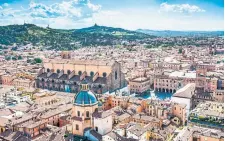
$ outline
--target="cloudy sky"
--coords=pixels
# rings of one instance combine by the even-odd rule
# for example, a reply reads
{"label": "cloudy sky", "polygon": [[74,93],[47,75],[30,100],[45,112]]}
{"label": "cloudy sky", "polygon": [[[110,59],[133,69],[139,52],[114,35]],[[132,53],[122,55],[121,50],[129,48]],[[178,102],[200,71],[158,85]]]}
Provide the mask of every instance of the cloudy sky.
{"label": "cloudy sky", "polygon": [[49,24],[51,28],[70,29],[76,29],[91,26],[95,23],[99,25],[118,27],[133,30],[141,28],[143,29],[166,30],[223,30],[224,20],[224,0],[0,0],[0,25],[18,24],[30,23],[45,27]]}

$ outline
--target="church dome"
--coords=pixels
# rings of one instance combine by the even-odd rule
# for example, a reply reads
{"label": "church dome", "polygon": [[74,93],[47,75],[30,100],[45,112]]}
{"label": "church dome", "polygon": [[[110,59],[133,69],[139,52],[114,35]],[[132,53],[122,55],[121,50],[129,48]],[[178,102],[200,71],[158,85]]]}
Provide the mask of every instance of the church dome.
{"label": "church dome", "polygon": [[95,95],[90,91],[85,90],[81,90],[75,97],[74,103],[75,105],[88,106],[94,105],[98,103],[98,101]]}

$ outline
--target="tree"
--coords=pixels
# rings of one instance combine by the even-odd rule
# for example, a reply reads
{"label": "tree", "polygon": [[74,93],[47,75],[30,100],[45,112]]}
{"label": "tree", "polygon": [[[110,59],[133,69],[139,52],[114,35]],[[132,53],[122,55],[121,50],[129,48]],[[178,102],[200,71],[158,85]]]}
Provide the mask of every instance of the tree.
{"label": "tree", "polygon": [[13,55],[12,60],[16,60],[18,59],[14,56]]}
{"label": "tree", "polygon": [[19,48],[15,47],[14,47],[10,50],[15,51]]}
{"label": "tree", "polygon": [[179,54],[183,53],[182,52],[182,48],[179,48]]}
{"label": "tree", "polygon": [[23,59],[21,55],[19,55],[18,58],[18,60],[22,60]]}
{"label": "tree", "polygon": [[8,61],[11,60],[11,56],[6,56],[5,59],[6,60]]}
{"label": "tree", "polygon": [[34,61],[36,63],[42,63],[42,59],[38,58],[35,58]]}

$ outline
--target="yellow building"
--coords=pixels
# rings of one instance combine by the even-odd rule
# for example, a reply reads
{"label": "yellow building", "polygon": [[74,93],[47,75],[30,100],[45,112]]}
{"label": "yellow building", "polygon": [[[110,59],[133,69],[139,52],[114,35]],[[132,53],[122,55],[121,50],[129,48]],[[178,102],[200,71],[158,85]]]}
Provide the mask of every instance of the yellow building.
{"label": "yellow building", "polygon": [[91,85],[90,89],[96,93],[101,94],[107,92],[107,91],[112,92],[118,89],[122,88],[126,85],[125,78],[125,77],[121,70],[121,66],[118,62],[114,61],[106,61],[84,60],[77,60],[65,59],[61,59],[59,60],[45,60],[43,64],[43,69],[40,71],[38,76],[36,80],[36,85],[38,88],[42,88],[52,90],[59,91],[76,93],[80,91],[79,83],[80,84],[84,79],[88,82],[86,83],[91,84]]}
{"label": "yellow building", "polygon": [[74,103],[72,110],[72,116],[71,120],[72,126],[72,133],[74,134],[83,136],[84,132],[84,130],[91,127],[92,129],[93,123],[92,114],[96,111],[98,110],[98,101],[96,96],[89,90],[89,86],[86,81],[83,81],[81,87],[81,91],[75,96]]}

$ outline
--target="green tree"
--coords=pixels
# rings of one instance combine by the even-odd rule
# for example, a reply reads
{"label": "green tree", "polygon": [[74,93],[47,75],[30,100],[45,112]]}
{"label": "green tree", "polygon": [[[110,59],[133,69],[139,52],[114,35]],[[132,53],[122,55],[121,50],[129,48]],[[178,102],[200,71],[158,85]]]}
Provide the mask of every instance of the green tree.
{"label": "green tree", "polygon": [[14,47],[10,50],[15,51],[19,48],[15,47]]}
{"label": "green tree", "polygon": [[18,60],[22,60],[23,59],[21,55],[19,55],[18,58]]}
{"label": "green tree", "polygon": [[34,62],[37,63],[42,63],[42,59],[38,58],[34,58]]}
{"label": "green tree", "polygon": [[183,50],[181,49],[183,48],[179,48],[179,54],[181,54]]}
{"label": "green tree", "polygon": [[16,60],[18,59],[14,56],[13,55],[12,60]]}
{"label": "green tree", "polygon": [[6,56],[5,59],[6,60],[8,61],[11,60],[11,56]]}

